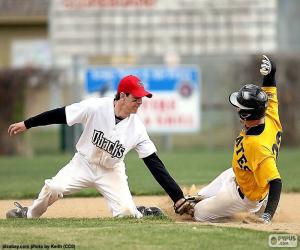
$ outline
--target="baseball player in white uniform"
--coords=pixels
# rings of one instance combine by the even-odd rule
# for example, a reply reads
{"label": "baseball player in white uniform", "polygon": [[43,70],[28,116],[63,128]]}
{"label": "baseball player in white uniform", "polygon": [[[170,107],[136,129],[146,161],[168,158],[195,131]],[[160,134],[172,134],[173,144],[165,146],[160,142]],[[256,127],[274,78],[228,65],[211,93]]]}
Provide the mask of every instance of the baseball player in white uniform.
{"label": "baseball player in white uniform", "polygon": [[[124,161],[125,156],[131,149],[135,149],[155,178],[173,200],[176,213],[190,203],[184,197],[181,189],[170,175],[157,155],[155,146],[149,137],[145,127],[137,114],[138,109],[142,103],[142,97],[152,98],[152,94],[145,90],[139,78],[132,75],[121,78],[115,98],[92,98],[64,107],[45,112],[21,122],[10,125],[8,132],[11,136],[21,133],[32,127],[54,124],[66,124],[70,126],[79,123],[83,125],[83,132],[76,146],[77,152],[69,163],[65,166],[52,179],[47,179],[37,199],[28,207],[22,207],[19,203],[15,202],[17,209],[13,209],[7,212],[7,218],[37,218],[46,212],[47,208],[56,201],[66,195],[72,194],[85,188],[96,188],[105,198],[113,217],[132,216],[138,218],[142,217],[146,207],[138,210],[133,201],[128,185]],[[151,214],[148,208],[146,215]]]}

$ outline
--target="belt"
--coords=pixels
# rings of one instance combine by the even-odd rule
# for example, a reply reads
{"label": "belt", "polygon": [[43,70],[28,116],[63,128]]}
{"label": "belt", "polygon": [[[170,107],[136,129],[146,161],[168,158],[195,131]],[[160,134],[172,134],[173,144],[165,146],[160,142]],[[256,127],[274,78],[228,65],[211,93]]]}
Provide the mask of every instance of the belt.
{"label": "belt", "polygon": [[[241,199],[243,200],[245,197],[245,195],[244,195],[236,181],[235,179],[235,181],[237,186],[237,190]],[[260,203],[267,197],[265,196],[264,198],[258,201]]]}
{"label": "belt", "polygon": [[242,192],[237,182],[236,178],[234,178],[234,181],[236,185],[237,189],[238,192],[241,199],[243,200],[245,197],[245,196]]}
{"label": "belt", "polygon": [[239,186],[238,185],[237,190],[238,192],[240,197],[242,198],[240,199],[244,199],[245,197],[245,196],[242,192]]}

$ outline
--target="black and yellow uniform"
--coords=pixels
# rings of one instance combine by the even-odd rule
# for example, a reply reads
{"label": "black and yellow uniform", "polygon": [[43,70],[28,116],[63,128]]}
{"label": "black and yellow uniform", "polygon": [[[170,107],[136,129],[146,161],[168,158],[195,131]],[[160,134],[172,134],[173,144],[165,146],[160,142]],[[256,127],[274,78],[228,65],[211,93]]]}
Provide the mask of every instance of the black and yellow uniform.
{"label": "black and yellow uniform", "polygon": [[262,216],[265,222],[270,222],[277,208],[280,198],[282,186],[281,178],[276,163],[281,142],[282,130],[278,112],[278,102],[275,76],[276,70],[276,66],[264,55],[260,72],[264,75],[262,88],[255,85],[246,85],[238,92],[232,93],[230,97],[230,102],[238,108],[238,112],[241,119],[246,120],[245,124],[252,124],[246,121],[260,121],[258,123],[254,122],[255,126],[247,127],[245,126],[235,141],[232,164],[241,197],[246,197],[250,200],[258,202],[262,200],[268,195],[267,203]]}
{"label": "black and yellow uniform", "polygon": [[269,182],[280,177],[276,164],[276,160],[280,146],[282,130],[282,127],[280,123],[278,112],[278,106],[277,91],[276,87],[263,87],[262,90],[266,92],[268,96],[268,105],[265,117],[265,123],[251,128],[246,131],[243,129],[235,141],[232,164],[236,179],[237,182],[243,194],[249,199],[255,201],[259,201],[266,197],[269,191]]}

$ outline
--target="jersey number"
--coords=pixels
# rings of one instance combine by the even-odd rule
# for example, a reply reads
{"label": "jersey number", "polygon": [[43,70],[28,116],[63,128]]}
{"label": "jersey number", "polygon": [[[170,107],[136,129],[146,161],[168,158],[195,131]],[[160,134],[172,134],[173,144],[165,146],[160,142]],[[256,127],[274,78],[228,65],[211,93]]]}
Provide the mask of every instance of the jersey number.
{"label": "jersey number", "polygon": [[282,133],[280,130],[276,135],[276,143],[273,144],[272,149],[273,154],[277,155],[276,156],[276,160],[278,156],[278,155],[281,142],[281,139]]}

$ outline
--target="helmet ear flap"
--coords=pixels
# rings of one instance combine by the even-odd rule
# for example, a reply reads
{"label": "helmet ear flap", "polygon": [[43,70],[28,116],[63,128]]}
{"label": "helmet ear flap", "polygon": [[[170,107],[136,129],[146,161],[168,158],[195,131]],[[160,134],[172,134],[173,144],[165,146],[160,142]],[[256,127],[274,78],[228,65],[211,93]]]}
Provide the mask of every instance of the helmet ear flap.
{"label": "helmet ear flap", "polygon": [[240,109],[238,111],[239,117],[243,120],[248,120],[246,119],[250,118],[251,115],[248,110],[244,110]]}

